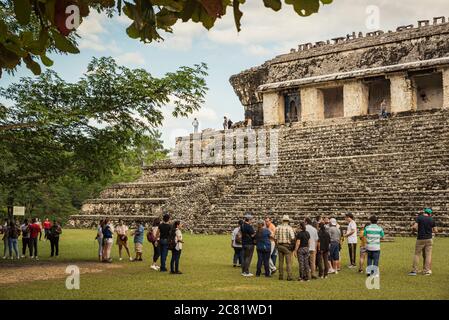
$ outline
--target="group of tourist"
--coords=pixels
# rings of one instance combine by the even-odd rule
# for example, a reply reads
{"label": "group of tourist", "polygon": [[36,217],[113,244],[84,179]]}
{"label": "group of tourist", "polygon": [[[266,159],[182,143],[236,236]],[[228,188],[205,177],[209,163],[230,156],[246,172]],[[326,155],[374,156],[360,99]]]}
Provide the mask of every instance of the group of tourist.
{"label": "group of tourist", "polygon": [[[7,259],[9,257],[11,260],[15,258],[18,259],[27,257],[26,252],[28,248],[30,258],[32,259],[39,260],[38,255],[38,241],[41,241],[42,231],[44,231],[44,241],[49,240],[51,252],[51,257],[59,256],[59,238],[62,232],[62,228],[59,222],[55,220],[51,223],[47,217],[42,224],[38,218],[33,218],[29,224],[28,219],[24,219],[22,225],[18,220],[14,221],[5,220],[4,223],[0,227],[0,232],[4,245],[3,259]],[[22,236],[22,250],[20,256],[19,245],[19,237]]]}
{"label": "group of tourist", "polygon": [[[154,219],[152,226],[147,230],[147,240],[153,245],[152,269],[164,272],[168,271],[166,266],[167,256],[171,250],[170,274],[183,274],[179,269],[180,259],[183,245],[182,228],[181,222],[177,220],[172,223],[170,215],[166,213],[162,216],[162,221],[158,218]],[[137,227],[131,234],[134,243],[135,257],[131,257],[128,245],[128,226],[120,219],[115,227],[108,218],[99,222],[95,239],[98,241],[98,261],[112,263],[111,252],[113,244],[114,233],[116,236],[116,242],[119,252],[119,260],[122,261],[122,252],[124,248],[130,261],[143,261],[143,248],[145,229],[143,222],[137,222]],[[156,264],[160,258],[160,267]]]}
{"label": "group of tourist", "polygon": [[[343,242],[347,241],[349,257],[348,269],[357,268],[357,246],[360,242],[358,272],[364,273],[368,276],[379,277],[379,265],[381,250],[381,241],[385,236],[383,228],[377,224],[378,218],[373,214],[369,219],[369,224],[358,227],[353,214],[346,212],[345,217],[347,228],[343,231],[335,218],[318,216],[313,219],[306,217],[295,230],[290,224],[291,220],[288,215],[284,215],[280,225],[275,226],[270,216],[253,224],[253,217],[249,212],[238,224],[231,234],[231,245],[234,251],[233,260],[233,267],[241,267],[243,277],[251,277],[250,267],[254,251],[257,251],[256,277],[262,276],[262,266],[265,277],[270,277],[278,271],[280,281],[284,279],[284,264],[288,281],[293,280],[292,261],[293,257],[298,260],[299,268],[299,281],[306,281],[319,278],[326,279],[329,274],[337,274],[341,270],[340,257]],[[424,261],[423,275],[431,275],[432,236],[437,232],[432,215],[432,209],[427,208],[416,219],[412,228],[418,235],[413,262],[413,268],[409,275],[417,275],[419,258],[422,253]],[[278,268],[276,268],[276,260],[278,260]]]}

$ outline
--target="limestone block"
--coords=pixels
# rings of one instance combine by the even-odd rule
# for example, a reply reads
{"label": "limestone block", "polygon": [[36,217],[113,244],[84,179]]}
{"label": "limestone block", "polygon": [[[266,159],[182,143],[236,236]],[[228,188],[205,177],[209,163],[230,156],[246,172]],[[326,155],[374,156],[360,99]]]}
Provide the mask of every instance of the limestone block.
{"label": "limestone block", "polygon": [[448,109],[449,109],[449,68],[446,68],[442,70],[443,80],[443,108]]}
{"label": "limestone block", "polygon": [[410,79],[406,78],[405,74],[396,74],[389,77],[391,86],[391,112],[401,112],[413,110],[416,110],[416,94],[414,91],[412,83]]}
{"label": "limestone block", "polygon": [[273,125],[284,124],[285,120],[284,109],[285,109],[284,102],[284,97],[276,92],[268,92],[263,94],[263,109],[264,125]]}
{"label": "limestone block", "polygon": [[317,88],[311,87],[306,88],[302,88],[300,93],[301,99],[301,105],[302,109],[301,116],[301,121],[311,121],[320,120],[324,119],[324,102],[323,95],[322,91]]}
{"label": "limestone block", "polygon": [[369,90],[367,86],[360,81],[353,81],[355,82],[346,83],[343,88],[344,100],[344,117],[348,117],[364,115],[368,114],[369,96]]}

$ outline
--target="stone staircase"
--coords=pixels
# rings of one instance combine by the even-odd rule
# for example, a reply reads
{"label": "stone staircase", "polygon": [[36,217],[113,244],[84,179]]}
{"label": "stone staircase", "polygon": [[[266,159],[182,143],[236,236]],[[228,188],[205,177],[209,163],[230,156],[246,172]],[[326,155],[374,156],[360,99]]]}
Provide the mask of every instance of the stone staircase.
{"label": "stone staircase", "polygon": [[359,224],[367,222],[369,216],[376,213],[380,223],[389,235],[409,236],[411,224],[416,214],[426,207],[432,207],[442,235],[449,235],[449,110],[432,110],[398,114],[387,120],[381,120],[376,117],[368,116],[349,119],[335,119],[312,123],[296,123],[292,127],[284,126],[280,128],[277,170],[273,176],[259,176],[259,165],[245,166],[200,166],[175,166],[165,162],[144,169],[144,173],[138,182],[115,185],[102,192],[98,199],[90,200],[85,203],[81,214],[72,217],[76,225],[90,226],[92,220],[106,216],[126,219],[132,221],[143,218],[147,221],[167,210],[184,221],[187,229],[202,233],[222,233],[231,231],[246,212],[252,212],[258,219],[270,213],[278,221],[283,214],[289,214],[296,224],[306,216],[326,215],[336,217],[344,226],[343,217],[344,212],[353,212]]}

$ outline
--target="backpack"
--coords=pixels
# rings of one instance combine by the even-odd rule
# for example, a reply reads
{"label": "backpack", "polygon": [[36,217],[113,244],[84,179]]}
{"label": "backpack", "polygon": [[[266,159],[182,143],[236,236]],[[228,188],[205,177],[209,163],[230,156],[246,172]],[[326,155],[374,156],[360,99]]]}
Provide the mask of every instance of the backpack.
{"label": "backpack", "polygon": [[[170,231],[168,241],[168,249],[170,250],[174,250],[176,246],[177,242],[176,241],[176,230],[171,230]],[[172,228],[173,229],[173,225]]]}
{"label": "backpack", "polygon": [[150,243],[154,243],[156,242],[156,238],[152,229],[150,229],[147,233],[147,239]]}
{"label": "backpack", "polygon": [[239,230],[236,235],[235,239],[235,243],[239,245],[243,244],[242,243],[242,232],[240,227]]}

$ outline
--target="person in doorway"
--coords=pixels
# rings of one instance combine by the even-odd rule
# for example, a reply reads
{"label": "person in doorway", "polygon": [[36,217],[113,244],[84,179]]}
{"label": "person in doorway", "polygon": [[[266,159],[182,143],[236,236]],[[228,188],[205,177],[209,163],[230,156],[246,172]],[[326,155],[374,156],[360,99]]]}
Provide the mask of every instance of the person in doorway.
{"label": "person in doorway", "polygon": [[423,253],[424,263],[424,267],[423,274],[429,277],[432,273],[431,267],[432,261],[433,233],[437,233],[437,230],[435,222],[432,217],[433,212],[431,208],[426,208],[423,213],[418,216],[412,226],[412,230],[417,231],[417,238],[415,246],[415,251],[413,260],[413,264],[412,271],[408,274],[415,277],[418,272],[419,256]]}
{"label": "person in doorway", "polygon": [[231,245],[234,251],[233,260],[233,267],[241,267],[242,263],[242,235],[241,228],[243,224],[243,220],[239,220],[238,222],[238,226],[233,230],[231,237]]}
{"label": "person in doorway", "polygon": [[58,256],[59,254],[59,241],[62,230],[61,226],[55,219],[48,232],[47,238],[50,242],[51,246],[51,257]]}
{"label": "person in doorway", "polygon": [[249,277],[253,276],[253,274],[249,272],[250,268],[251,262],[254,251],[254,243],[255,231],[251,224],[253,219],[251,214],[247,213],[244,218],[244,222],[241,228],[242,236],[242,254],[243,258],[242,263],[242,276]]}
{"label": "person in doorway", "polygon": [[275,233],[276,246],[277,246],[279,258],[279,269],[278,267],[279,275],[279,280],[283,280],[284,264],[285,259],[287,274],[287,281],[293,281],[292,272],[292,253],[295,247],[295,233],[293,229],[289,224],[290,223],[290,219],[288,215],[284,215],[282,218],[282,224],[277,226]]}
{"label": "person in doorway", "polygon": [[116,226],[115,231],[117,233],[117,237],[116,244],[118,245],[119,251],[119,261],[122,261],[122,249],[125,248],[127,254],[130,261],[134,260],[133,259],[130,254],[130,252],[128,246],[128,238],[127,233],[129,229],[123,222],[121,218],[118,221],[118,225]]}
{"label": "person in doorway", "polygon": [[194,129],[194,133],[198,133],[199,124],[199,120],[198,122],[197,118],[194,118],[193,123],[192,121],[192,125]]}
{"label": "person in doorway", "polygon": [[273,275],[276,271],[276,262],[275,257],[273,260],[273,255],[275,255],[276,246],[275,241],[276,226],[275,225],[270,217],[266,217],[265,220],[266,227],[269,229],[270,233],[270,248],[271,248],[269,264],[270,266],[270,271]]}
{"label": "person in doorway", "polygon": [[348,226],[345,234],[344,235],[345,238],[347,238],[350,263],[348,266],[350,268],[355,268],[356,266],[356,259],[357,237],[357,226],[352,213],[346,213],[345,215],[345,219],[348,224]]}
{"label": "person in doorway", "polygon": [[389,114],[387,110],[387,103],[385,99],[383,99],[380,105],[380,111],[379,115],[380,119],[387,119],[389,116]]}

